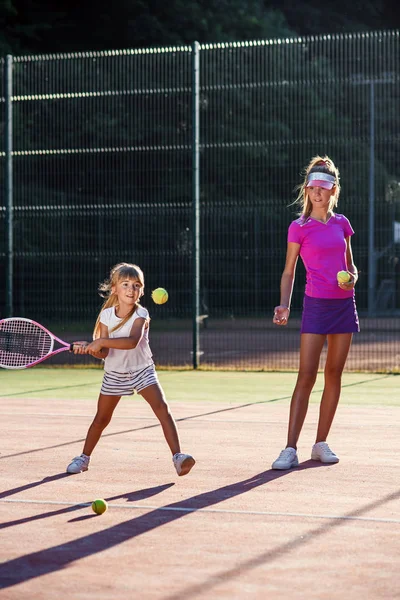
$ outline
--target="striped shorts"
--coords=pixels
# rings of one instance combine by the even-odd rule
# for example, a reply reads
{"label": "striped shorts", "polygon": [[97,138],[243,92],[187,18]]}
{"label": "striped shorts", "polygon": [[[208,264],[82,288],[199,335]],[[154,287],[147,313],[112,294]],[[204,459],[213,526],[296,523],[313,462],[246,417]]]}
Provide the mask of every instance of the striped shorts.
{"label": "striped shorts", "polygon": [[153,363],[139,371],[131,371],[126,373],[114,372],[112,371],[104,373],[102,385],[100,392],[104,395],[120,396],[127,395],[133,395],[134,391],[138,393],[147,387],[154,384],[158,384],[159,380]]}

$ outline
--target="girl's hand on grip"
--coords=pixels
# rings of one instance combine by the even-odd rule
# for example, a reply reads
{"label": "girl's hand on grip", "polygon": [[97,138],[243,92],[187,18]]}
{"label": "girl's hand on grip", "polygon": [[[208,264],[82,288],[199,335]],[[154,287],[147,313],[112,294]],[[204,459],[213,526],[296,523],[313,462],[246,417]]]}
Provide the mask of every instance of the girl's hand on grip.
{"label": "girl's hand on grip", "polygon": [[73,343],[72,347],[74,354],[87,354],[87,350],[86,349],[88,345],[88,342],[86,341],[77,341]]}

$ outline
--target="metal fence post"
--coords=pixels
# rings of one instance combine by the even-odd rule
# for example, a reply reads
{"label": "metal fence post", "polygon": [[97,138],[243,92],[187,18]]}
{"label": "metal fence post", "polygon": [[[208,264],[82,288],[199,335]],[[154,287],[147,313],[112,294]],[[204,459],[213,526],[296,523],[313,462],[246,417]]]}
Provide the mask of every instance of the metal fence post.
{"label": "metal fence post", "polygon": [[375,302],[376,270],[375,241],[374,237],[375,219],[375,95],[374,82],[371,78],[370,84],[370,148],[369,171],[369,210],[368,221],[369,225],[368,230],[368,316],[371,317],[375,316]]}
{"label": "metal fence post", "polygon": [[12,156],[12,137],[13,133],[12,126],[12,79],[13,57],[7,54],[4,69],[5,111],[4,145],[5,151],[5,197],[6,219],[6,234],[7,238],[6,247],[6,316],[9,317],[13,316],[13,218],[13,189]]}
{"label": "metal fence post", "polygon": [[192,220],[193,226],[192,250],[193,270],[193,290],[192,294],[193,308],[193,368],[195,369],[199,366],[200,354],[199,327],[200,305],[200,194],[199,171],[199,107],[199,42],[194,42],[192,46],[192,206],[193,216]]}

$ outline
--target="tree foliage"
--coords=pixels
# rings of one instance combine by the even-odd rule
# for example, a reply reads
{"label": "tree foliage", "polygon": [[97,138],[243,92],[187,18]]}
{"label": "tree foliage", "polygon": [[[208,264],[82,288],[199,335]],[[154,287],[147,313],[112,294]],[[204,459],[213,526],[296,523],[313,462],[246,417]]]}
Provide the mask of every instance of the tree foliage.
{"label": "tree foliage", "polygon": [[139,47],[163,46],[188,44],[196,40],[202,43],[271,38],[372,29],[391,29],[400,25],[396,7],[396,0],[372,0],[349,3],[345,0],[338,0],[334,3],[322,3],[318,0],[197,0],[115,0],[111,2],[99,0],[95,3],[59,0],[55,6],[53,0],[0,0],[0,50],[1,54],[45,53]]}
{"label": "tree foliage", "polygon": [[[97,255],[107,266],[114,251],[121,261],[133,254],[156,274],[176,245],[174,272],[165,285],[182,291],[182,305],[190,287],[191,259],[191,131],[190,56],[174,51],[157,56],[77,57],[73,60],[42,60],[13,63],[13,93],[17,96],[41,95],[41,99],[14,103],[14,150],[34,151],[33,157],[15,156],[15,206],[31,207],[15,220],[15,237],[26,260],[25,269],[36,286],[35,256],[52,255],[48,268],[49,288],[54,289],[68,256],[70,273],[80,273],[80,261]],[[341,203],[350,219],[357,209],[356,199],[368,197],[370,137],[370,78],[380,80],[387,71],[399,71],[395,59],[387,66],[387,55],[372,38],[365,54],[359,52],[358,40],[347,44],[345,54],[341,45],[296,39],[286,44],[235,49],[203,53],[201,65],[208,78],[202,82],[200,113],[202,134],[201,183],[202,218],[207,222],[204,264],[211,266],[202,277],[215,306],[231,296],[232,262],[247,283],[243,296],[253,289],[256,309],[263,306],[259,289],[277,289],[278,283],[262,268],[262,261],[282,255],[285,236],[282,230],[293,183],[298,180],[298,170],[315,152],[331,154],[339,163],[347,191]],[[207,0],[118,0],[93,3],[59,0],[56,11],[50,0],[0,0],[0,52],[15,54],[50,53],[189,44],[194,41],[211,42],[290,37],[392,27],[396,24],[394,4],[380,0],[347,5],[340,0],[331,5],[315,1]],[[375,157],[378,201],[389,181],[397,181],[398,145],[392,132],[398,130],[398,85],[379,83],[375,85],[376,121]],[[367,248],[368,214],[364,208],[357,216],[359,247]],[[74,304],[76,284],[70,296],[60,287],[59,309],[63,315]],[[117,233],[121,244],[116,247],[114,235],[106,239],[101,235],[106,223]],[[385,211],[381,208],[376,223],[390,233]],[[362,271],[367,270],[365,251],[358,264]],[[93,278],[103,277],[105,266],[101,263]],[[131,236],[139,217],[140,235]],[[77,257],[76,242],[82,240],[81,253]],[[247,300],[235,294],[241,307]],[[93,215],[87,207],[97,205]],[[42,97],[52,94],[51,102]]]}

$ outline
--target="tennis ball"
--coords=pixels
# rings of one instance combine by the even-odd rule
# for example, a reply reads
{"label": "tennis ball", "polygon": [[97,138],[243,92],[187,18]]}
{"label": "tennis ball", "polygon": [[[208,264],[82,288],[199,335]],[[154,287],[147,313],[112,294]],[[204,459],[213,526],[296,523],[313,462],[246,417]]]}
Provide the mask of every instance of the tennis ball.
{"label": "tennis ball", "polygon": [[151,295],[151,296],[155,304],[163,304],[167,302],[168,298],[168,292],[163,288],[158,288],[154,290],[153,291]]}
{"label": "tennis ball", "polygon": [[337,274],[337,281],[340,283],[346,283],[350,281],[352,279],[347,271],[339,271]]}
{"label": "tennis ball", "polygon": [[97,514],[100,515],[104,513],[107,510],[108,506],[107,502],[103,499],[97,499],[93,501],[91,506],[93,511]]}

